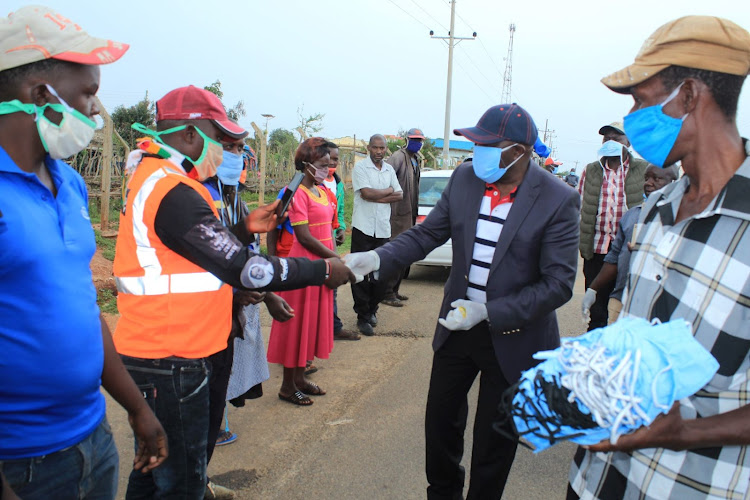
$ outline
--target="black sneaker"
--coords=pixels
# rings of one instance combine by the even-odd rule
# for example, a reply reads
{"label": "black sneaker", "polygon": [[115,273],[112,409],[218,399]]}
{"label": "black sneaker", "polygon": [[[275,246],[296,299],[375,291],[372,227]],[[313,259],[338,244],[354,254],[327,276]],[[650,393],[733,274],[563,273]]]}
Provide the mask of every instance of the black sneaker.
{"label": "black sneaker", "polygon": [[368,317],[367,321],[372,327],[376,327],[378,323],[377,315],[374,313]]}
{"label": "black sneaker", "polygon": [[357,325],[359,331],[364,335],[368,336],[372,336],[374,335],[374,331],[372,325],[367,321],[362,320],[358,320]]}

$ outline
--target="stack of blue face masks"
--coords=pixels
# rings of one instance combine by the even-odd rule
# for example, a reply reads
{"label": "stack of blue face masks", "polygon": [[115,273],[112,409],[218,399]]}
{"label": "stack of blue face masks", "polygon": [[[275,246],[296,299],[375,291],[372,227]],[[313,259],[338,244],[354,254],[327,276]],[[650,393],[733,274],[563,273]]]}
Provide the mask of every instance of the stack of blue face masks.
{"label": "stack of blue face masks", "polygon": [[619,437],[651,423],[658,415],[669,411],[675,401],[692,395],[707,384],[718,370],[719,364],[708,351],[694,339],[689,324],[683,320],[675,320],[662,324],[651,324],[646,319],[626,317],[609,326],[591,331],[577,338],[565,339],[559,348],[534,354],[544,362],[522,374],[520,381],[506,391],[499,409],[505,418],[511,420],[518,437],[522,437],[534,446],[534,451],[539,452],[563,440],[570,440],[583,445],[595,444],[608,438],[614,444]]}

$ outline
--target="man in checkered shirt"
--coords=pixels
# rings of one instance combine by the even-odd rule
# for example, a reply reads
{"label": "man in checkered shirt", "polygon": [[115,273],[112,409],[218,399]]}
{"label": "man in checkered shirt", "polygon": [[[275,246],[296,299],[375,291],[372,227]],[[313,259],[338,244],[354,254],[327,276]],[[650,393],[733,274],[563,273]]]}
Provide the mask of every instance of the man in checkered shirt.
{"label": "man in checkered shirt", "polygon": [[[591,284],[603,267],[605,258],[615,240],[619,224],[625,212],[643,203],[643,181],[648,162],[633,156],[629,150],[630,143],[624,132],[622,123],[615,122],[600,128],[599,133],[602,137],[603,148],[610,144],[622,145],[615,156],[600,156],[598,160],[588,164],[584,169],[578,187],[581,198],[581,209],[579,251],[584,261],[583,265],[584,283],[587,290],[591,289]],[[608,298],[614,288],[614,284],[607,284],[599,292],[594,303],[590,307],[590,315],[589,330],[606,326],[608,322]]]}
{"label": "man in checkered shirt", "polygon": [[750,497],[750,392],[750,162],[750,146],[739,134],[735,119],[739,94],[750,67],[750,33],[726,19],[691,15],[671,22],[657,30],[646,42],[632,65],[601,80],[615,92],[632,95],[635,105],[625,120],[625,130],[636,151],[649,161],[660,166],[681,161],[685,174],[682,179],[652,194],[645,203],[635,229],[629,279],[623,300],[623,314],[665,321],[682,317],[691,323],[695,338],[718,360],[720,367],[713,379],[696,394],[677,403],[668,414],[612,445],[608,441],[578,450],[570,470],[568,499],[742,499]]}

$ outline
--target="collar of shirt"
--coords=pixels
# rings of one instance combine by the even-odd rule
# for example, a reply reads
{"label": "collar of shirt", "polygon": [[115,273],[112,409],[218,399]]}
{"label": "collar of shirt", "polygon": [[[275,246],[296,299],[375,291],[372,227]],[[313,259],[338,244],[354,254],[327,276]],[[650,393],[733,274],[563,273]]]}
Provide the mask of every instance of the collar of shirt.
{"label": "collar of shirt", "polygon": [[507,196],[501,197],[500,196],[499,192],[494,184],[486,183],[485,188],[485,196],[489,196],[491,198],[491,202],[490,213],[498,206],[505,203],[511,203],[515,199],[518,189],[517,185]]}
{"label": "collar of shirt", "polygon": [[368,154],[364,160],[364,165],[368,168],[377,169],[375,170],[381,171],[384,169],[387,164],[384,159],[382,162],[381,167],[382,168],[378,168],[377,166],[372,160]]}
{"label": "collar of shirt", "polygon": [[[716,215],[725,215],[750,221],[750,204],[747,200],[747,194],[750,190],[750,156],[748,156],[739,168],[715,198],[701,213],[692,218],[707,218]],[[664,188],[655,205],[660,208],[667,205],[671,205],[673,214],[675,216],[682,198],[689,188],[691,182],[687,176],[683,176],[680,180]]]}
{"label": "collar of shirt", "polygon": [[[17,174],[38,180],[37,175],[31,172],[27,172],[21,169],[2,147],[0,147],[0,172],[5,172]],[[44,158],[44,162],[55,184],[56,188],[58,191],[65,181],[65,179],[59,170],[60,166],[59,164],[66,165],[62,160],[58,160],[52,159],[47,153]]]}

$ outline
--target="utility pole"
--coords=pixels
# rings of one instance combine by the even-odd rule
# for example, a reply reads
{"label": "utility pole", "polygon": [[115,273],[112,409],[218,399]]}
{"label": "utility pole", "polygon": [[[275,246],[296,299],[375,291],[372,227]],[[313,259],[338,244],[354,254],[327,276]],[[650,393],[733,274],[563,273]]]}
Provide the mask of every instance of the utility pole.
{"label": "utility pole", "polygon": [[548,142],[552,140],[555,131],[548,128],[548,118],[545,122],[545,129],[543,130],[538,131],[542,133],[543,133],[543,140],[544,144],[551,147],[550,143]]}
{"label": "utility pole", "polygon": [[275,116],[271,114],[261,114],[261,116],[265,118],[265,130],[264,134],[266,138],[266,141],[268,141],[268,124],[269,120],[275,118]]}
{"label": "utility pole", "polygon": [[508,104],[512,102],[511,92],[512,80],[512,58],[514,34],[516,27],[514,23],[509,24],[509,33],[510,31],[508,50],[506,58],[506,64],[503,79],[502,97],[501,102],[505,104]]}
{"label": "utility pole", "polygon": [[260,144],[260,148],[259,152],[260,156],[259,160],[259,189],[258,193],[259,197],[258,202],[258,207],[263,206],[264,202],[265,188],[265,181],[267,165],[267,139],[266,135],[262,135],[262,132],[255,122],[250,123],[256,134],[256,138],[261,135]]}
{"label": "utility pole", "polygon": [[471,37],[454,37],[455,17],[455,6],[456,0],[451,0],[451,11],[450,30],[447,37],[443,36],[442,37],[434,36],[434,31],[430,30],[430,36],[434,39],[444,40],[448,45],[448,60],[447,83],[446,99],[445,122],[444,132],[443,157],[444,166],[447,164],[448,160],[450,133],[450,122],[451,102],[452,80],[453,54],[453,48],[463,40],[474,40],[478,34],[474,32]]}

